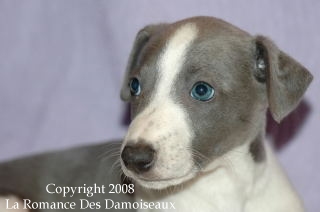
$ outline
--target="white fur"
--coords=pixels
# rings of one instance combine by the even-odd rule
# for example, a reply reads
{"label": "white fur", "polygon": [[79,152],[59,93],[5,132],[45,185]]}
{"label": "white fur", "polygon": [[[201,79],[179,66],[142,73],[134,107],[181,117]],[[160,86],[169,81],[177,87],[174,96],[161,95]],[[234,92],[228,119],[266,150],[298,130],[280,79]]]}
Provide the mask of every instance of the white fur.
{"label": "white fur", "polygon": [[[301,203],[275,159],[273,154],[269,147],[265,144],[266,154],[266,160],[258,163],[254,161],[249,151],[250,140],[215,160],[200,172],[194,167],[190,150],[193,133],[188,115],[181,106],[175,103],[170,95],[176,78],[180,71],[188,48],[197,35],[197,29],[195,25],[189,23],[177,29],[168,42],[158,63],[160,74],[151,102],[132,122],[122,147],[131,142],[137,142],[141,139],[151,144],[157,152],[157,161],[153,168],[145,174],[138,176],[128,170],[122,165],[125,174],[133,178],[138,183],[135,192],[136,201],[157,202],[172,202],[176,208],[171,211],[206,212],[281,212],[285,211],[296,212],[302,212],[303,208]],[[165,188],[172,185],[177,185],[172,187]],[[160,191],[154,189],[164,189]]]}
{"label": "white fur", "polygon": [[303,207],[299,199],[294,192],[288,180],[279,166],[268,146],[266,144],[267,154],[267,162],[258,164],[252,160],[251,156],[248,151],[249,145],[247,142],[246,144],[235,149],[221,158],[212,163],[210,171],[202,173],[187,184],[177,188],[176,191],[169,191],[165,194],[142,188],[136,189],[136,199],[151,202],[161,201],[174,203],[176,212],[182,212],[186,211],[191,212],[251,212],[282,212],[286,211],[295,212],[303,212]]}
{"label": "white fur", "polygon": [[[8,211],[17,212],[26,212],[30,210],[24,209],[23,208],[23,202],[18,197],[11,195],[9,196],[1,196],[0,199],[0,212],[10,212]],[[19,209],[8,209],[13,207],[13,205],[16,201],[17,202],[19,206]],[[9,199],[8,204],[7,203],[7,199]]]}
{"label": "white fur", "polygon": [[170,96],[176,77],[180,71],[185,60],[185,56],[188,48],[197,35],[197,27],[193,24],[189,23],[179,27],[168,41],[165,47],[158,64],[159,78],[156,83],[156,87],[149,105],[134,119],[130,126],[126,137],[123,143],[123,147],[130,142],[136,142],[142,139],[146,142],[152,145],[157,152],[157,159],[154,166],[147,176],[137,176],[123,166],[124,173],[133,178],[145,187],[154,188],[164,188],[170,185],[178,184],[193,177],[195,173],[194,170],[191,153],[188,149],[191,145],[191,141],[193,137],[193,133],[188,116],[182,107],[174,102]]}

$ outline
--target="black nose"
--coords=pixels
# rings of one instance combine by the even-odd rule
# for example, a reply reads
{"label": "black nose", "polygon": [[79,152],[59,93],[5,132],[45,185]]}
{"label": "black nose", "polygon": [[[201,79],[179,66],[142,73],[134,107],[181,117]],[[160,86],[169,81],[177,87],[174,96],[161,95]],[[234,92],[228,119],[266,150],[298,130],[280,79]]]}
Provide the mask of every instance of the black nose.
{"label": "black nose", "polygon": [[121,157],[126,167],[131,170],[137,172],[135,173],[140,173],[148,171],[153,165],[154,163],[155,150],[150,147],[151,146],[138,144],[139,145],[131,146],[126,146],[123,150],[121,154]]}

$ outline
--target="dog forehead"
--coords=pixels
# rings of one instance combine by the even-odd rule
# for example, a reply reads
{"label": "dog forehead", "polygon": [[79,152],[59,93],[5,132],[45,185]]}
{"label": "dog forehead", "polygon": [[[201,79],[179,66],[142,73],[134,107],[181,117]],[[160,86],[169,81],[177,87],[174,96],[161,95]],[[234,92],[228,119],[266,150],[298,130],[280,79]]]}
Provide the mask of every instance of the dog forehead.
{"label": "dog forehead", "polygon": [[173,85],[173,83],[176,77],[181,70],[185,61],[185,57],[187,53],[189,48],[194,40],[196,39],[198,32],[196,25],[192,23],[186,23],[178,28],[173,34],[167,42],[161,55],[158,64],[159,76],[159,80],[157,88],[158,96],[168,95]]}
{"label": "dog forehead", "polygon": [[[211,53],[215,52],[220,53],[230,49],[230,45],[235,51],[235,48],[247,47],[252,41],[252,36],[248,33],[233,25],[220,19],[209,17],[201,16],[182,20],[171,24],[155,37],[154,42],[151,42],[147,54],[156,52],[158,60],[162,58],[158,55],[163,55],[164,51],[172,49],[185,44],[189,41],[194,41],[189,47],[190,50],[197,49],[191,52],[195,56],[201,56],[205,53]],[[197,35],[190,40],[186,39],[195,35]],[[154,51],[155,47],[160,51]]]}
{"label": "dog forehead", "polygon": [[187,21],[194,23],[198,30],[198,35],[186,53],[185,57],[185,61],[182,68],[183,72],[179,78],[189,78],[202,75],[202,80],[214,81],[213,85],[218,85],[223,91],[231,91],[232,88],[236,88],[242,82],[247,83],[247,81],[251,79],[252,58],[254,58],[254,51],[252,43],[252,36],[246,32],[222,20],[210,17],[196,17]]}
{"label": "dog forehead", "polygon": [[184,40],[189,36],[196,30],[196,39],[191,39],[198,41],[193,43],[190,49],[199,43],[210,43],[213,38],[217,38],[222,46],[224,42],[228,42],[228,38],[232,37],[241,42],[241,38],[242,39],[248,40],[248,37],[252,37],[248,33],[229,23],[217,18],[211,17],[200,16],[198,17],[194,17],[182,20],[174,23],[161,25],[160,30],[153,34],[147,44],[143,50],[141,54],[141,60],[144,65],[151,66],[156,63],[163,58],[164,51],[168,50],[169,44],[171,44],[169,48],[175,48],[175,46],[184,45],[188,39]]}
{"label": "dog forehead", "polygon": [[[243,61],[251,61],[246,57],[250,54],[240,52],[243,50],[248,51],[248,46],[252,40],[250,35],[244,31],[222,20],[210,17],[196,17],[187,19],[163,26],[154,34],[153,34],[142,52],[142,67],[136,70],[140,73],[147,88],[152,92],[148,102],[153,101],[155,96],[162,95],[162,99],[166,97],[173,85],[175,80],[179,74],[190,75],[185,71],[192,70],[195,65],[194,70],[210,70],[210,75],[214,74],[227,84],[237,75],[232,73],[234,69],[235,63],[239,63],[240,66]],[[231,68],[220,66],[228,64]],[[223,70],[225,73],[218,73]],[[230,72],[229,76],[225,71]],[[233,61],[227,63],[228,60]]]}

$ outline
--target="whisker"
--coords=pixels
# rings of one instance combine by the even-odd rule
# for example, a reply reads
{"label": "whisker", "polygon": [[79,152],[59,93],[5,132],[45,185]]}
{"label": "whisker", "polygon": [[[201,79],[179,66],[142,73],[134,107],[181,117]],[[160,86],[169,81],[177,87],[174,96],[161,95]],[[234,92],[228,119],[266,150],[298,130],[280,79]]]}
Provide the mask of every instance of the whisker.
{"label": "whisker", "polygon": [[102,159],[103,158],[107,155],[111,154],[116,153],[120,155],[120,151],[119,148],[115,148],[115,147],[113,148],[105,148],[105,150],[101,150],[101,152],[97,155],[95,156],[99,159]]}

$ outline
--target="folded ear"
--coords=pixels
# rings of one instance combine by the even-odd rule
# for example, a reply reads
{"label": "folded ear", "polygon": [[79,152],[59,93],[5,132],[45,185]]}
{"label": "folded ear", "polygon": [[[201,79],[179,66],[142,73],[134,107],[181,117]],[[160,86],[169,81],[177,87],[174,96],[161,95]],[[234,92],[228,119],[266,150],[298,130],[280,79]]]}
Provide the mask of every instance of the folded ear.
{"label": "folded ear", "polygon": [[130,71],[136,68],[140,65],[141,59],[141,53],[143,49],[146,45],[152,36],[153,35],[166,25],[167,24],[159,24],[157,25],[149,25],[140,30],[137,34],[134,42],[133,47],[129,56],[128,63],[126,69],[126,73],[123,82],[121,92],[121,99],[124,101],[128,101],[130,98],[130,91],[128,88],[129,79],[128,78]]}
{"label": "folded ear", "polygon": [[311,82],[313,78],[307,69],[285,53],[278,49],[276,45],[272,41],[265,37],[261,36],[257,36],[255,39],[256,49],[256,78],[260,81],[266,81],[269,108],[273,117],[278,123],[297,106],[302,96]]}

